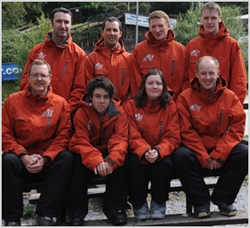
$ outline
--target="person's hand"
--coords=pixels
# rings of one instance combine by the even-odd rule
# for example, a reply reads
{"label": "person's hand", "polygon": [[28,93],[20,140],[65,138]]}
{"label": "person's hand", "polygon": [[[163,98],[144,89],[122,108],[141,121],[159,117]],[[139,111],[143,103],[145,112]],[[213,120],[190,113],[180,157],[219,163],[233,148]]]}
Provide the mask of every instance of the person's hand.
{"label": "person's hand", "polygon": [[205,168],[212,170],[221,168],[222,166],[222,164],[215,160],[212,160]]}
{"label": "person's hand", "polygon": [[94,170],[95,174],[99,174],[100,176],[104,177],[112,173],[113,171],[112,167],[109,164],[109,163],[103,161],[103,162],[100,163]]}
{"label": "person's hand", "polygon": [[153,163],[156,161],[159,155],[157,150],[155,149],[152,149],[148,150],[145,154],[145,158],[148,162]]}
{"label": "person's hand", "polygon": [[33,173],[37,173],[41,171],[45,163],[45,161],[43,157],[41,155],[37,154],[32,154],[34,155],[24,155],[19,159],[22,161],[28,172]]}

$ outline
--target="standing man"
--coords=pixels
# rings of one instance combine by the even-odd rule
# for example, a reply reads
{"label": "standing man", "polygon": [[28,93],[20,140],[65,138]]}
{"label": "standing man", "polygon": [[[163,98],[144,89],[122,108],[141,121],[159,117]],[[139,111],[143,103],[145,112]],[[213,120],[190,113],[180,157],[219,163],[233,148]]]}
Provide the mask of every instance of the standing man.
{"label": "standing man", "polygon": [[122,103],[126,101],[129,94],[130,83],[129,72],[129,67],[130,53],[126,52],[123,41],[121,39],[122,34],[121,27],[121,23],[118,18],[114,17],[109,17],[103,22],[102,27],[101,34],[102,38],[95,44],[94,51],[90,54],[89,54],[85,64],[85,76],[86,86],[89,81],[95,77],[102,76],[106,77],[113,83],[116,88],[116,92],[115,97],[119,98]]}
{"label": "standing man", "polygon": [[28,83],[28,70],[34,59],[45,59],[50,65],[53,72],[53,77],[51,83],[53,87],[53,92],[61,96],[66,99],[70,107],[71,117],[73,117],[79,103],[81,97],[85,92],[84,69],[84,63],[86,58],[86,54],[78,45],[73,42],[70,34],[70,30],[72,23],[72,14],[70,10],[61,7],[53,10],[51,16],[50,22],[53,30],[47,33],[43,42],[35,46],[29,53],[20,84],[20,90],[24,90]]}
{"label": "standing man", "polygon": [[158,10],[151,13],[148,20],[149,24],[149,31],[145,34],[146,40],[138,44],[133,51],[131,63],[132,63],[131,72],[131,91],[132,95],[137,93],[143,77],[147,72],[153,69],[157,69],[161,71],[165,76],[168,87],[175,93],[173,98],[175,101],[180,92],[188,87],[188,77],[186,77],[186,68],[187,64],[186,51],[185,47],[180,43],[175,41],[175,36],[174,32],[170,28],[170,23],[168,15],[162,11]]}
{"label": "standing man", "polygon": [[106,190],[104,195],[103,208],[104,213],[113,225],[121,225],[127,223],[126,209],[127,203],[127,171],[126,158],[128,143],[128,124],[127,117],[125,112],[118,102],[113,99],[115,92],[114,85],[105,76],[93,78],[88,84],[87,92],[84,96],[74,118],[75,132],[70,142],[69,148],[75,155],[75,161],[73,167],[73,171],[68,197],[68,209],[70,221],[70,225],[75,226],[83,226],[83,221],[88,212],[88,198],[87,193],[88,185],[88,181],[91,176],[98,175],[107,178],[106,186]]}
{"label": "standing man", "polygon": [[221,20],[221,10],[219,4],[212,2],[208,3],[204,4],[201,10],[201,22],[202,24],[199,29],[199,36],[191,40],[188,44],[186,48],[188,53],[188,74],[190,82],[195,76],[196,74],[196,62],[203,56],[212,56],[218,60],[220,64],[220,69],[221,75],[227,82],[227,87],[233,91],[239,98],[243,105],[246,95],[247,83],[247,77],[245,65],[243,56],[238,42],[229,35],[229,31],[226,27]]}

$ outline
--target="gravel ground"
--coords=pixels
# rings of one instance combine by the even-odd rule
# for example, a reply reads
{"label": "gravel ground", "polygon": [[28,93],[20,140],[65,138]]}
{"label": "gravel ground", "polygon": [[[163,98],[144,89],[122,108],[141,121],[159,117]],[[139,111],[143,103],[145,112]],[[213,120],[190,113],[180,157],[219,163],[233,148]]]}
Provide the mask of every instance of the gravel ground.
{"label": "gravel ground", "polygon": [[[185,200],[185,193],[183,192],[172,192],[170,193],[169,194],[169,200],[167,203],[167,207],[166,214],[178,214],[185,213],[185,209],[186,205]],[[85,220],[97,220],[106,219],[106,216],[103,214],[102,209],[102,199],[98,198],[96,199],[90,199],[89,202],[89,212],[86,217]],[[235,201],[235,203],[237,210],[248,210],[248,181],[244,181]],[[22,219],[22,226],[30,226],[35,225],[35,219],[31,217],[31,218]],[[218,210],[217,206],[216,206],[211,203],[210,211],[215,211],[219,211]],[[28,205],[25,205],[27,211],[27,207],[33,210],[35,209],[35,205],[31,205],[27,204]],[[128,213],[128,217],[133,217],[133,212],[129,210]],[[248,226],[248,224],[239,224],[239,226]],[[149,194],[148,200],[150,200],[150,196]]]}

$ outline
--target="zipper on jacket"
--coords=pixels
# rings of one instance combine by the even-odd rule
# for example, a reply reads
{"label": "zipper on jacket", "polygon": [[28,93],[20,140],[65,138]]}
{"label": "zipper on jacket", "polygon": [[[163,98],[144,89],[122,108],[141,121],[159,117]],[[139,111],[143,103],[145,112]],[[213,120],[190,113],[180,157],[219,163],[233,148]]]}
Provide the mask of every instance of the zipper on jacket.
{"label": "zipper on jacket", "polygon": [[64,77],[68,64],[68,62],[65,62],[64,68],[62,73],[62,77]]}
{"label": "zipper on jacket", "polygon": [[46,135],[48,132],[48,130],[50,126],[50,122],[51,118],[48,118],[48,121],[45,133]]}
{"label": "zipper on jacket", "polygon": [[171,76],[175,75],[174,74],[174,68],[175,62],[176,61],[172,60],[172,65],[171,72]]}
{"label": "zipper on jacket", "polygon": [[122,75],[121,86],[123,86],[124,82],[124,76],[125,72],[124,74],[125,69],[123,67],[122,69]]}
{"label": "zipper on jacket", "polygon": [[222,118],[222,116],[224,112],[224,110],[220,110],[220,114],[218,124],[218,128],[220,126]]}
{"label": "zipper on jacket", "polygon": [[161,120],[160,122],[160,127],[159,138],[161,138],[162,134],[162,126],[163,124]]}

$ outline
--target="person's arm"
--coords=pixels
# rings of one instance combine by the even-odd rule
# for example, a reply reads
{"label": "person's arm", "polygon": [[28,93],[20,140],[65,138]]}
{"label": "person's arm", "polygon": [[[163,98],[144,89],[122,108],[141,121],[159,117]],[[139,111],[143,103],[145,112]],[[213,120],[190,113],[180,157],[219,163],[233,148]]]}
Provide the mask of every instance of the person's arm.
{"label": "person's arm", "polygon": [[[224,117],[226,120],[229,119],[229,123],[228,128],[223,135],[219,140],[216,145],[216,147],[210,154],[210,156],[214,159],[218,161],[222,164],[225,162],[228,156],[233,148],[234,147],[241,142],[244,135],[246,116],[245,112],[241,103],[237,96],[234,93],[234,97],[230,111],[229,116]],[[228,101],[226,102],[229,102],[229,98]]]}
{"label": "person's arm", "polygon": [[79,106],[79,104],[80,100],[86,91],[85,79],[84,70],[84,66],[86,58],[86,53],[83,51],[79,51],[79,55],[75,64],[75,73],[73,81],[72,89],[70,93],[70,95],[67,101],[69,105],[71,115],[72,119],[74,115]]}
{"label": "person's arm", "polygon": [[57,129],[55,133],[55,137],[50,145],[46,151],[44,151],[43,156],[48,157],[50,158],[47,163],[49,163],[53,161],[58,154],[60,152],[68,149],[68,145],[70,140],[72,128],[71,130],[71,123],[69,107],[68,102],[67,104],[66,100],[63,100],[63,105],[54,108],[61,108],[60,117],[58,121]]}
{"label": "person's arm", "polygon": [[181,130],[181,140],[184,145],[195,152],[197,157],[198,158],[200,162],[202,167],[208,166],[207,165],[211,159],[205,147],[201,138],[192,125],[192,122],[189,110],[189,108],[186,102],[185,103],[184,95],[181,94],[178,98],[177,101],[177,109],[179,114]]}
{"label": "person's arm", "polygon": [[230,60],[230,77],[231,79],[229,87],[232,90],[232,92],[233,90],[240,100],[241,104],[245,104],[244,103],[246,97],[247,83],[247,76],[246,69],[243,56],[239,44],[235,41],[234,45],[232,47],[232,52]]}

